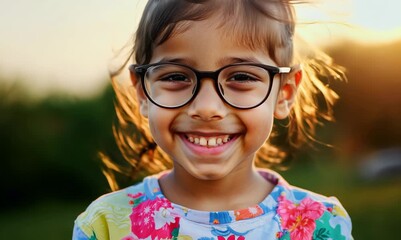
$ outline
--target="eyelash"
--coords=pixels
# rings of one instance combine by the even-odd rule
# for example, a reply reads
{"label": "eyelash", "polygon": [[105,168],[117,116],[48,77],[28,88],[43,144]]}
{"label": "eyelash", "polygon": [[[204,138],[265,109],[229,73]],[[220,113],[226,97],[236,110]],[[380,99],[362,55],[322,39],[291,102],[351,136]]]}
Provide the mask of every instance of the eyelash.
{"label": "eyelash", "polygon": [[[258,81],[258,78],[248,73],[245,73],[239,72],[237,73],[231,74],[229,78],[227,78],[228,81],[243,82],[249,82]],[[239,76],[248,78],[245,80],[240,80],[232,79]]]}
{"label": "eyelash", "polygon": [[[189,80],[187,79],[189,79],[185,74],[179,73],[170,73],[167,75],[165,75],[159,78],[158,79],[162,81],[183,81],[188,82]],[[177,76],[186,78],[185,79],[184,81],[182,80],[173,80],[172,78]]]}

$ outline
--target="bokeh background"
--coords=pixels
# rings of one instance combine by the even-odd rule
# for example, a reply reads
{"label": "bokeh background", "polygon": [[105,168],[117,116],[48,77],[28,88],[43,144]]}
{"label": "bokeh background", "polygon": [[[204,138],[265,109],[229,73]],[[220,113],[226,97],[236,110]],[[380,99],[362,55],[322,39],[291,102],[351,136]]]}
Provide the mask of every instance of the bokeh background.
{"label": "bokeh background", "polygon": [[[145,1],[135,0],[58,1],[0,0],[0,190],[0,239],[70,239],[74,220],[93,199],[111,190],[102,174],[98,152],[103,151],[115,159],[122,160],[113,139],[111,127],[114,120],[113,95],[107,74],[116,54],[125,44],[133,33]],[[338,64],[345,66],[347,70],[348,82],[330,83],[341,97],[335,109],[336,121],[319,128],[317,139],[333,146],[315,144],[314,148],[305,149],[296,157],[288,170],[281,172],[291,183],[327,195],[334,195],[339,198],[352,217],[354,239],[394,239],[401,220],[401,18],[399,13],[401,2],[394,0],[381,1],[365,0],[339,0],[299,7],[299,16],[303,23],[298,30],[309,41],[326,49]]]}

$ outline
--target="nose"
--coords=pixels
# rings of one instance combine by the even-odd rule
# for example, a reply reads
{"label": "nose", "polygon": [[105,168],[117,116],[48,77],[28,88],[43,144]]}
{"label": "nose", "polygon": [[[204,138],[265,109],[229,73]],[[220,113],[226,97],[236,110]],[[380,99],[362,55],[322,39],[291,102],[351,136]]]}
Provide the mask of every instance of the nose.
{"label": "nose", "polygon": [[203,79],[198,93],[194,100],[190,103],[188,113],[192,118],[205,121],[212,121],[219,120],[225,117],[228,111],[227,107],[216,91],[213,80],[211,79]]}

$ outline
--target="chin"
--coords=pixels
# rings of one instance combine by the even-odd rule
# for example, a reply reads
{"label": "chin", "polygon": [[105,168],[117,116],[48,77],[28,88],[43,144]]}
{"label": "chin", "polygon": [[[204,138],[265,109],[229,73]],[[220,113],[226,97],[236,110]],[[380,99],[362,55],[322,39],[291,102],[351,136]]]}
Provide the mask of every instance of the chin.
{"label": "chin", "polygon": [[214,181],[222,179],[226,176],[227,176],[227,174],[221,171],[217,171],[219,170],[215,168],[216,169],[205,171],[197,171],[192,173],[191,175],[196,178],[200,180],[210,181]]}

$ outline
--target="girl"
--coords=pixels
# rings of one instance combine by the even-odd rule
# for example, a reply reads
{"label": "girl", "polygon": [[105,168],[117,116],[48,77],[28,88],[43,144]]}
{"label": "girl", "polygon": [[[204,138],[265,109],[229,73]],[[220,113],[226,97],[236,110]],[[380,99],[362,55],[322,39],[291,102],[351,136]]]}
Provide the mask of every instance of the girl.
{"label": "girl", "polygon": [[[120,123],[114,134],[123,154],[130,162],[136,172],[159,173],[145,178],[141,183],[106,195],[93,202],[78,218],[75,223],[73,239],[190,239],[197,240],[290,239],[294,240],[319,239],[351,239],[351,222],[346,212],[336,198],[330,198],[291,186],[274,171],[256,168],[255,164],[267,166],[279,163],[284,156],[282,152],[267,141],[272,131],[274,119],[284,119],[289,117],[289,139],[293,146],[297,146],[312,134],[319,115],[314,100],[317,93],[325,98],[329,110],[337,95],[319,81],[317,77],[341,77],[341,70],[331,64],[330,58],[322,54],[310,55],[303,47],[302,52],[294,50],[294,32],[295,24],[293,2],[289,0],[149,0],[145,9],[136,34],[133,51],[136,63],[129,67],[131,78],[135,91],[133,95],[114,84],[117,95],[117,114]],[[121,168],[105,157],[106,168],[105,172],[112,187],[116,188],[113,171],[124,172]]]}

